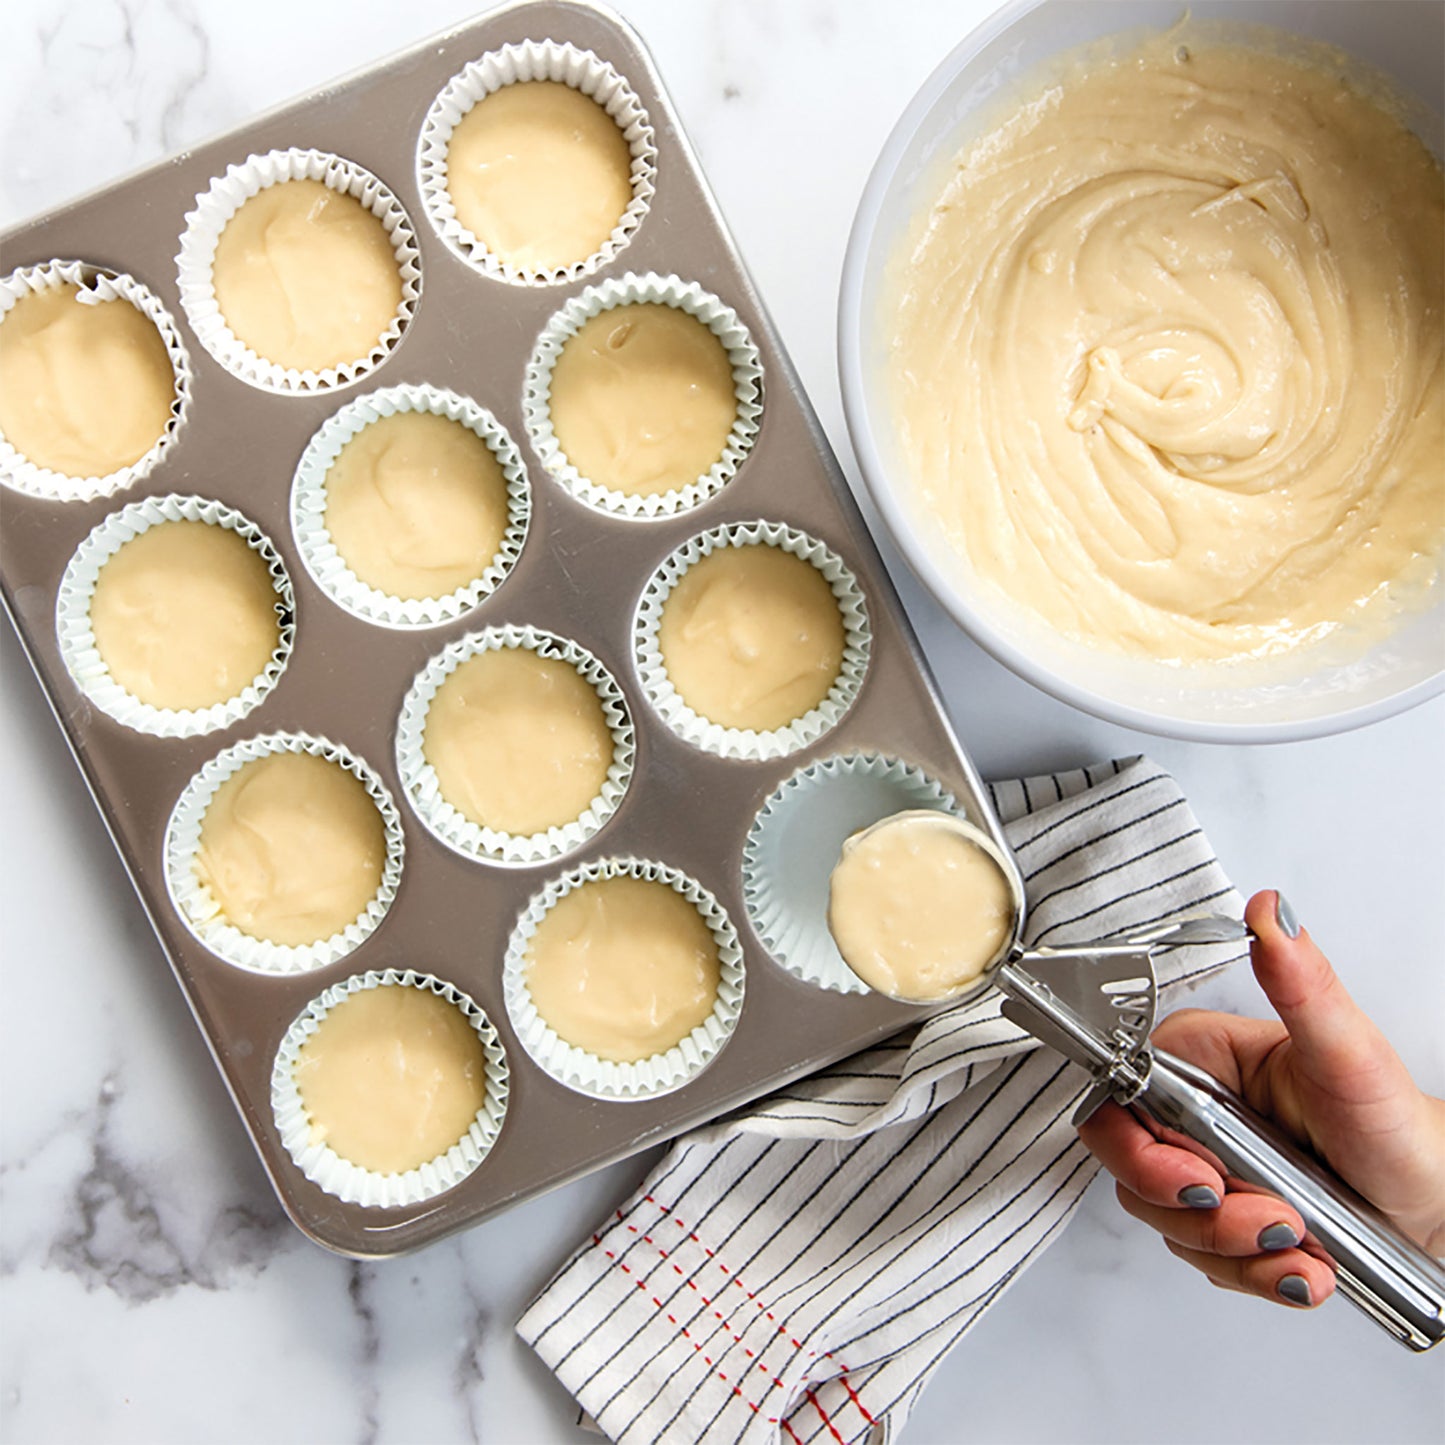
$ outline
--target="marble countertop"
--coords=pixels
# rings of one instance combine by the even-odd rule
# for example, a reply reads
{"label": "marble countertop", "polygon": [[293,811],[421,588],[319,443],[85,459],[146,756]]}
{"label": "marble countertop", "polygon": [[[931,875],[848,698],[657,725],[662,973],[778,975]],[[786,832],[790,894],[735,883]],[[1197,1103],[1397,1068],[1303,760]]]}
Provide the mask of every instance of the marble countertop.
{"label": "marble countertop", "polygon": [[[8,1442],[486,1442],[490,1445],[581,1441],[575,1405],[511,1331],[515,1318],[579,1236],[635,1183],[652,1155],[613,1167],[412,1257],[371,1265],[329,1256],[300,1237],[279,1209],[12,633],[0,628],[5,1030],[0,1065],[0,1432]],[[1306,1318],[1208,1288],[1119,1210],[1101,1181],[1073,1226],[939,1371],[904,1437],[913,1445],[953,1442],[1428,1442],[1442,1439],[1442,1358],[1411,1358],[1339,1301]],[[962,736],[986,775],[1009,775],[1146,750],[1177,774],[1239,887],[1280,886],[1429,1089],[1445,1094],[1445,918],[1438,904],[1445,870],[1445,698],[1354,735],[1268,749],[1234,749],[1147,739],[1074,712],[1019,682],[967,642],[884,549]],[[834,366],[834,301],[851,214],[874,156],[907,97],[992,0],[913,0],[881,10],[869,0],[618,0],[654,52],[735,234],[849,475],[854,478]],[[467,0],[248,0],[10,0],[0,55],[0,226],[19,220],[470,16]],[[1261,1012],[1253,980],[1240,974],[1213,985],[1212,1001]]]}

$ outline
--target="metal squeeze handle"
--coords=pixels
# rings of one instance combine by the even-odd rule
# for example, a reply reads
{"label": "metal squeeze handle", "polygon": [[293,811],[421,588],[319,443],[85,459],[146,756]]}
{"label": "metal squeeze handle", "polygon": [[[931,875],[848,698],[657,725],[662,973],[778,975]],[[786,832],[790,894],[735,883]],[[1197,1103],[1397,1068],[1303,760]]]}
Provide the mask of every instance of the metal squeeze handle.
{"label": "metal squeeze handle", "polygon": [[1417,1351],[1427,1350],[1445,1336],[1445,1267],[1398,1231],[1381,1213],[1205,1072],[1165,1052],[1155,1049],[1146,1085],[1130,1104],[1138,1113],[1188,1137],[1215,1156],[1225,1173],[1284,1198],[1299,1211],[1309,1232],[1335,1266],[1339,1291],[1402,1343]]}

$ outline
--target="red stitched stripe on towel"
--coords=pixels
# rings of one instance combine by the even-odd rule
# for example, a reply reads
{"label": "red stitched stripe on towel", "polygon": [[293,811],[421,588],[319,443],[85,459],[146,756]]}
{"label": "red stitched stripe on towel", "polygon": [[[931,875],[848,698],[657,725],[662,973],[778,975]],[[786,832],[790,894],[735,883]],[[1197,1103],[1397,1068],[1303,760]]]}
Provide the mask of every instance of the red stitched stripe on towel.
{"label": "red stitched stripe on towel", "polygon": [[866,1409],[857,1393],[852,1386],[845,1371],[837,1377],[851,1400],[870,1426],[876,1423],[871,1413]]}
{"label": "red stitched stripe on towel", "polygon": [[[796,1349],[803,1350],[804,1346],[797,1338],[790,1333],[785,1325],[777,1321],[776,1316],[759,1301],[754,1293],[746,1288],[739,1277],[731,1273],[720,1261],[718,1268],[730,1276],[731,1282],[743,1289],[746,1296],[750,1299],[769,1321],[776,1324],[779,1333],[783,1334]],[[687,1230],[686,1224],[678,1218],[670,1208],[655,1199],[651,1194],[644,1199],[671,1217],[678,1227]],[[694,1233],[689,1233],[688,1237],[699,1244],[709,1258],[713,1258],[714,1252],[701,1242]],[[663,1258],[669,1262],[666,1250],[662,1246],[658,1245],[647,1236],[643,1235],[643,1239],[653,1244]],[[683,1272],[674,1262],[672,1266],[680,1276]],[[846,1372],[847,1368],[841,1361],[837,1361],[841,1370]],[[635,1233],[640,1233],[635,1226],[629,1224],[628,1228]],[[618,1210],[617,1217],[622,1221],[623,1215]],[[810,1356],[818,1353],[814,1350],[809,1350]],[[689,1278],[689,1287],[696,1289]]]}
{"label": "red stitched stripe on towel", "polygon": [[[626,1219],[620,1209],[615,1212],[618,1220],[626,1225],[627,1229],[656,1250],[663,1261],[669,1264],[688,1287],[698,1294],[700,1299],[735,1342],[742,1346],[744,1352],[771,1381],[773,1386],[782,1384],[781,1378],[771,1373],[756,1358],[711,1299],[699,1289],[691,1278],[670,1258],[668,1249]],[[730,1276],[732,1283],[736,1284],[764,1315],[770,1321],[776,1324],[779,1333],[784,1335],[795,1348],[800,1351],[804,1348],[800,1341],[782,1324],[777,1322],[776,1318],[743,1283],[740,1277],[734,1275],[719,1261],[719,1269]],[[848,1367],[830,1351],[823,1355],[839,1366],[840,1372],[839,1378],[850,1399],[870,1426],[875,1423],[873,1416],[866,1409],[847,1378]],[[649,1194],[643,1198],[672,1219],[676,1225],[687,1233],[687,1238],[698,1245],[709,1259],[715,1259],[714,1252],[699,1239],[675,1213],[672,1209]],[[805,1397],[813,1405],[830,1433],[841,1445],[845,1445],[843,1438],[813,1390],[805,1387]],[[669,1313],[668,1320],[676,1325],[677,1321]],[[608,1251],[608,1258],[616,1258]],[[719,1372],[719,1379],[727,1379]],[[808,1351],[815,1356],[817,1351]],[[701,1348],[694,1343],[695,1350]]]}
{"label": "red stitched stripe on towel", "polygon": [[[690,1279],[684,1278],[684,1282],[698,1294],[705,1307],[709,1309],[729,1336],[739,1344],[743,1344],[741,1337],[734,1331],[727,1319],[715,1306],[714,1301],[700,1291]],[[644,1234],[634,1225],[627,1223],[626,1228],[654,1247],[662,1260],[670,1264],[680,1276],[683,1272],[669,1257],[666,1249]],[[782,1383],[781,1378],[770,1371],[757,1359],[755,1353],[743,1345],[744,1353],[771,1381],[770,1388]],[[675,1316],[665,1310],[661,1303],[653,1297],[654,1303],[666,1313],[666,1318],[686,1336],[691,1339],[686,1327],[680,1325]],[[608,1258],[618,1265],[624,1272],[631,1273],[631,1269],[611,1252],[604,1250]],[[594,1235],[594,1244],[600,1244],[600,1238]],[[719,1373],[719,1379],[727,1380],[725,1376]],[[701,1348],[694,1343],[695,1350]]]}
{"label": "red stitched stripe on towel", "polygon": [[[715,1363],[703,1350],[701,1344],[693,1340],[687,1328],[679,1324],[675,1317],[667,1312],[658,1297],[648,1294],[649,1298],[655,1307],[676,1327],[710,1368],[715,1369]],[[648,1293],[644,1280],[635,1276],[630,1267],[611,1250],[603,1250],[608,1259],[632,1279],[638,1288]],[[726,1376],[717,1370],[718,1379],[729,1384],[731,1392],[744,1402],[755,1414],[761,1410],[759,1404],[746,1396],[736,1383],[728,1381]],[[781,1422],[796,1441],[796,1436],[786,1422]],[[601,1244],[600,1236],[594,1234],[593,1241],[596,1246]],[[778,1382],[774,1378],[769,1390]],[[775,1417],[769,1417],[771,1423]]]}
{"label": "red stitched stripe on towel", "polygon": [[835,1427],[829,1416],[811,1388],[805,1390],[806,1396],[818,1413],[829,1431],[840,1445],[846,1445],[842,1436]]}

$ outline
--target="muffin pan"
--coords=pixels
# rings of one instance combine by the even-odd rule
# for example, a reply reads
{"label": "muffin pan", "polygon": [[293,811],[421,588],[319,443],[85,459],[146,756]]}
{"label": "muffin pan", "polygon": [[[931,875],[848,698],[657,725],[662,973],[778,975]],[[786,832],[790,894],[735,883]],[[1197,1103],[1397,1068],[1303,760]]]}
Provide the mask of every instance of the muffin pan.
{"label": "muffin pan", "polygon": [[[918,647],[819,425],[726,230],[648,55],[627,27],[582,3],[530,3],[502,9],[0,238],[0,273],[70,261],[143,284],[176,332],[181,403],[164,449],[116,486],[32,493],[4,468],[0,592],[284,1208],[317,1243],[360,1258],[402,1253],[713,1117],[896,1031],[918,1017],[831,974],[811,892],[847,828],[922,798],[992,827],[976,774],[949,727]],[[93,531],[128,505],[180,495],[238,514],[276,549],[287,580],[286,653],[263,694],[207,732],[144,731],[105,711],[69,667],[57,622],[65,574]],[[193,258],[176,261],[199,197],[275,155],[341,157],[406,217],[408,312],[379,353],[349,375],[284,378],[254,376],[217,342],[213,318],[195,304]],[[402,734],[415,688],[447,650],[492,629],[552,638],[593,660],[620,693],[626,761],[601,817],[540,852],[460,849],[418,817]],[[340,595],[301,506],[293,511],[293,478],[345,406],[398,386],[454,397],[525,473],[508,479],[531,506],[502,568],[460,605],[393,616]],[[620,870],[687,881],[736,945],[717,1037],[660,1087],[619,1094],[535,1061],[538,1037],[519,1038],[508,950],[566,879]],[[828,715],[776,747],[700,747],[660,715],[638,654],[643,596],[664,568],[724,534],[780,540],[829,569],[855,646]],[[293,1030],[351,985],[406,977],[465,1001],[507,1092],[482,1140],[420,1190],[342,1186],[299,1147],[295,1108],[273,1103],[273,1078]],[[492,81],[563,52],[579,78],[611,75],[639,164],[634,206],[597,258],[551,281],[479,263],[422,196],[435,174],[436,105],[463,72]],[[275,972],[214,947],[184,878],[168,887],[201,794],[228,764],[278,740],[354,764],[388,820],[386,894],[345,944],[297,951]],[[720,470],[664,508],[613,508],[569,476],[542,424],[548,341],[609,300],[626,297],[684,302],[725,340],[739,380],[740,434]]]}

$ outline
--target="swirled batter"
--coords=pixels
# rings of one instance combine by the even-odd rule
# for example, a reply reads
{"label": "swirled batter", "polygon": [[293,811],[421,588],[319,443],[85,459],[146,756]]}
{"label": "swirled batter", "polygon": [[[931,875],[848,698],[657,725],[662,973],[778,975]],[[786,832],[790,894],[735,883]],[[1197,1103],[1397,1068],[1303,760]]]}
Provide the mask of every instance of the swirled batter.
{"label": "swirled batter", "polygon": [[664,603],[658,629],[658,645],[667,673],[680,697],[701,716],[721,726],[762,730],[778,729],[805,715],[826,697],[840,670],[844,648],[844,626],[836,599],[823,573],[807,561],[772,545],[723,546],[688,567]]}
{"label": "swirled batter", "polygon": [[901,447],[921,504],[971,572],[1056,629],[1100,647],[1180,662],[1281,653],[1355,622],[1384,617],[1434,579],[1445,521],[1445,376],[1442,370],[1445,204],[1441,170],[1416,135],[1334,72],[1239,48],[1181,43],[1175,31],[1122,58],[1080,66],[965,150],[891,271],[888,370]]}
{"label": "swirled batter", "polygon": [[566,660],[544,657],[526,647],[502,647],[483,651],[459,664],[438,688],[428,710],[422,745],[424,757],[434,768],[441,796],[474,824],[519,836],[529,836],[573,822],[598,798],[614,756],[614,742],[599,695],[593,685]]}
{"label": "swirled batter", "polygon": [[279,641],[278,595],[266,560],[233,529],[184,519],[158,523],[124,543],[101,567],[90,599],[89,618],[97,651],[116,683],[142,702],[158,708],[182,710],[207,708],[237,696],[265,670]]}
{"label": "swirled batter", "polygon": [[485,1058],[478,1034],[458,1007],[427,989],[398,984],[358,990],[332,1007],[297,1053],[292,1074],[310,1123],[311,1141],[328,1145],[344,1160],[379,1173],[398,1173],[417,1168],[447,1151],[465,1135],[485,1100]]}
{"label": "swirled batter", "polygon": [[382,816],[360,779],[337,763],[308,753],[283,751],[248,761],[218,787],[203,817],[195,863],[196,877],[208,888],[227,921],[243,933],[280,945],[302,946],[328,939],[355,921],[372,901],[382,881],[386,850]]}
{"label": "swirled batter", "polygon": [[410,599],[444,597],[480,577],[497,556],[509,519],[506,485],[499,463],[484,441],[467,427],[447,417],[423,412],[397,412],[370,423],[341,449],[326,475],[326,527],[339,554],[359,580],[391,596]]}
{"label": "swirled batter", "polygon": [[537,1011],[562,1039],[602,1059],[632,1063],[665,1052],[685,1038],[714,1011],[721,972],[716,941],[695,905],[665,882],[622,876],[584,882],[561,898],[540,921],[527,951],[526,982]]}
{"label": "swirled batter", "polygon": [[317,372],[367,358],[391,324],[403,296],[395,250],[381,221],[358,200],[317,180],[303,178],[273,184],[245,201],[228,221],[216,244],[212,278],[217,305],[231,331],[260,357],[283,367]]}
{"label": "swirled batter", "polygon": [[547,271],[586,260],[602,247],[622,218],[632,198],[630,146],[602,105],[562,82],[532,81],[507,85],[483,98],[457,123],[447,150],[447,187],[459,221],[501,260],[517,267]]}
{"label": "swirled batter", "polygon": [[70,477],[103,477],[140,460],[163,436],[170,422],[176,389],[174,371],[162,337],[152,320],[122,297],[102,302],[72,283],[21,296],[0,323],[0,435],[32,463]]}
{"label": "swirled batter", "polygon": [[598,485],[630,495],[662,494],[694,484],[721,459],[738,412],[732,368],[722,342],[706,325],[683,310],[660,303],[637,302],[614,307],[588,319],[564,345],[555,363],[550,390],[551,418],[559,446],[581,475]]}

